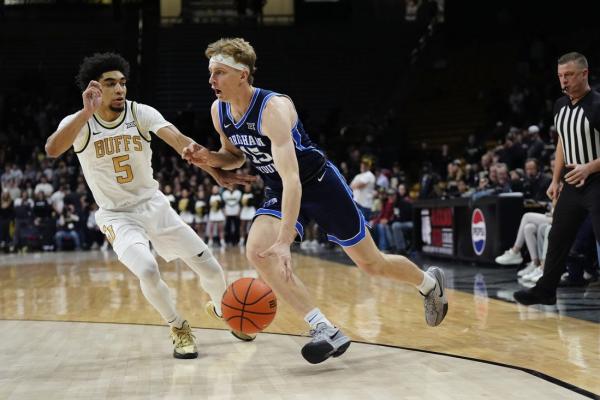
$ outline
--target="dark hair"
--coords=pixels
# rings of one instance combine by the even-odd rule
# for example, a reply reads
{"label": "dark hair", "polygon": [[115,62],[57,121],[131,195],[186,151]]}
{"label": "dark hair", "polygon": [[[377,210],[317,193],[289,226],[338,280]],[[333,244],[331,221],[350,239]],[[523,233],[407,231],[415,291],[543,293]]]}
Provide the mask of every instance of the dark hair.
{"label": "dark hair", "polygon": [[535,163],[537,169],[539,170],[540,168],[540,163],[538,159],[533,157],[531,158],[527,158],[525,162],[525,164],[531,162]]}
{"label": "dark hair", "polygon": [[587,69],[588,67],[588,63],[586,58],[583,54],[576,52],[571,52],[563,55],[558,59],[558,64],[561,65],[565,64],[569,62],[573,62],[577,64],[579,67]]}
{"label": "dark hair", "polygon": [[120,54],[106,52],[108,53],[95,53],[93,56],[85,57],[80,66],[78,74],[76,77],[77,83],[82,91],[86,89],[90,81],[99,79],[102,74],[109,71],[120,71],[127,79],[130,71],[130,65]]}

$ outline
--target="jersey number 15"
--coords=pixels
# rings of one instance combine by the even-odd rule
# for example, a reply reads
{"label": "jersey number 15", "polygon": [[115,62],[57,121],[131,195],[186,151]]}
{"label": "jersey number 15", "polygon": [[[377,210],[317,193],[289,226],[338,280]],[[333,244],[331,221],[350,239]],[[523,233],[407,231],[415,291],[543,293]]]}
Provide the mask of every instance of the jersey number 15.
{"label": "jersey number 15", "polygon": [[258,148],[256,147],[252,147],[240,146],[240,149],[245,153],[251,157],[254,164],[258,164],[269,163],[273,160],[271,156],[267,153],[260,152]]}

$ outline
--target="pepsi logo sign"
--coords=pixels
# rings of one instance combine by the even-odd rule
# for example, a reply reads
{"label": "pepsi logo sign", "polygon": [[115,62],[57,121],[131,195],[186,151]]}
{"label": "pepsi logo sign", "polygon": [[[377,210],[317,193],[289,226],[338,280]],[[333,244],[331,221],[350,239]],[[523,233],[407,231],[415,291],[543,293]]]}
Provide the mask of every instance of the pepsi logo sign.
{"label": "pepsi logo sign", "polygon": [[480,209],[476,208],[473,212],[472,217],[471,232],[473,247],[474,251],[476,255],[481,256],[485,250],[486,240],[486,227],[484,215]]}

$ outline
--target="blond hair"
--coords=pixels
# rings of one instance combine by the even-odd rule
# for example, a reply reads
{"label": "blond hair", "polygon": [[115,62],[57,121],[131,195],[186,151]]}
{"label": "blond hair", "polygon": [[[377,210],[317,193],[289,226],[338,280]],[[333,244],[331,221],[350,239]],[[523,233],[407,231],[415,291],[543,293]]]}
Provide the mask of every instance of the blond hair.
{"label": "blond hair", "polygon": [[233,57],[236,62],[241,63],[248,66],[249,70],[248,83],[252,85],[254,77],[256,58],[256,54],[250,43],[241,38],[223,38],[215,42],[209,44],[205,52],[206,57],[210,59],[213,56],[219,54],[227,55]]}

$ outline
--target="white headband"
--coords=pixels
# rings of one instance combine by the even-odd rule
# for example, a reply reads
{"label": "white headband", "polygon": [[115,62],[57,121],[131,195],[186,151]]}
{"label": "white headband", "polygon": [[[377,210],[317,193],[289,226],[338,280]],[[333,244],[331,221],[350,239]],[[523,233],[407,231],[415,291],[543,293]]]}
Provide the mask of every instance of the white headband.
{"label": "white headband", "polygon": [[232,56],[220,54],[216,54],[210,58],[209,65],[211,65],[214,63],[218,63],[223,64],[238,70],[244,70],[249,71],[249,67],[244,64],[236,62]]}

